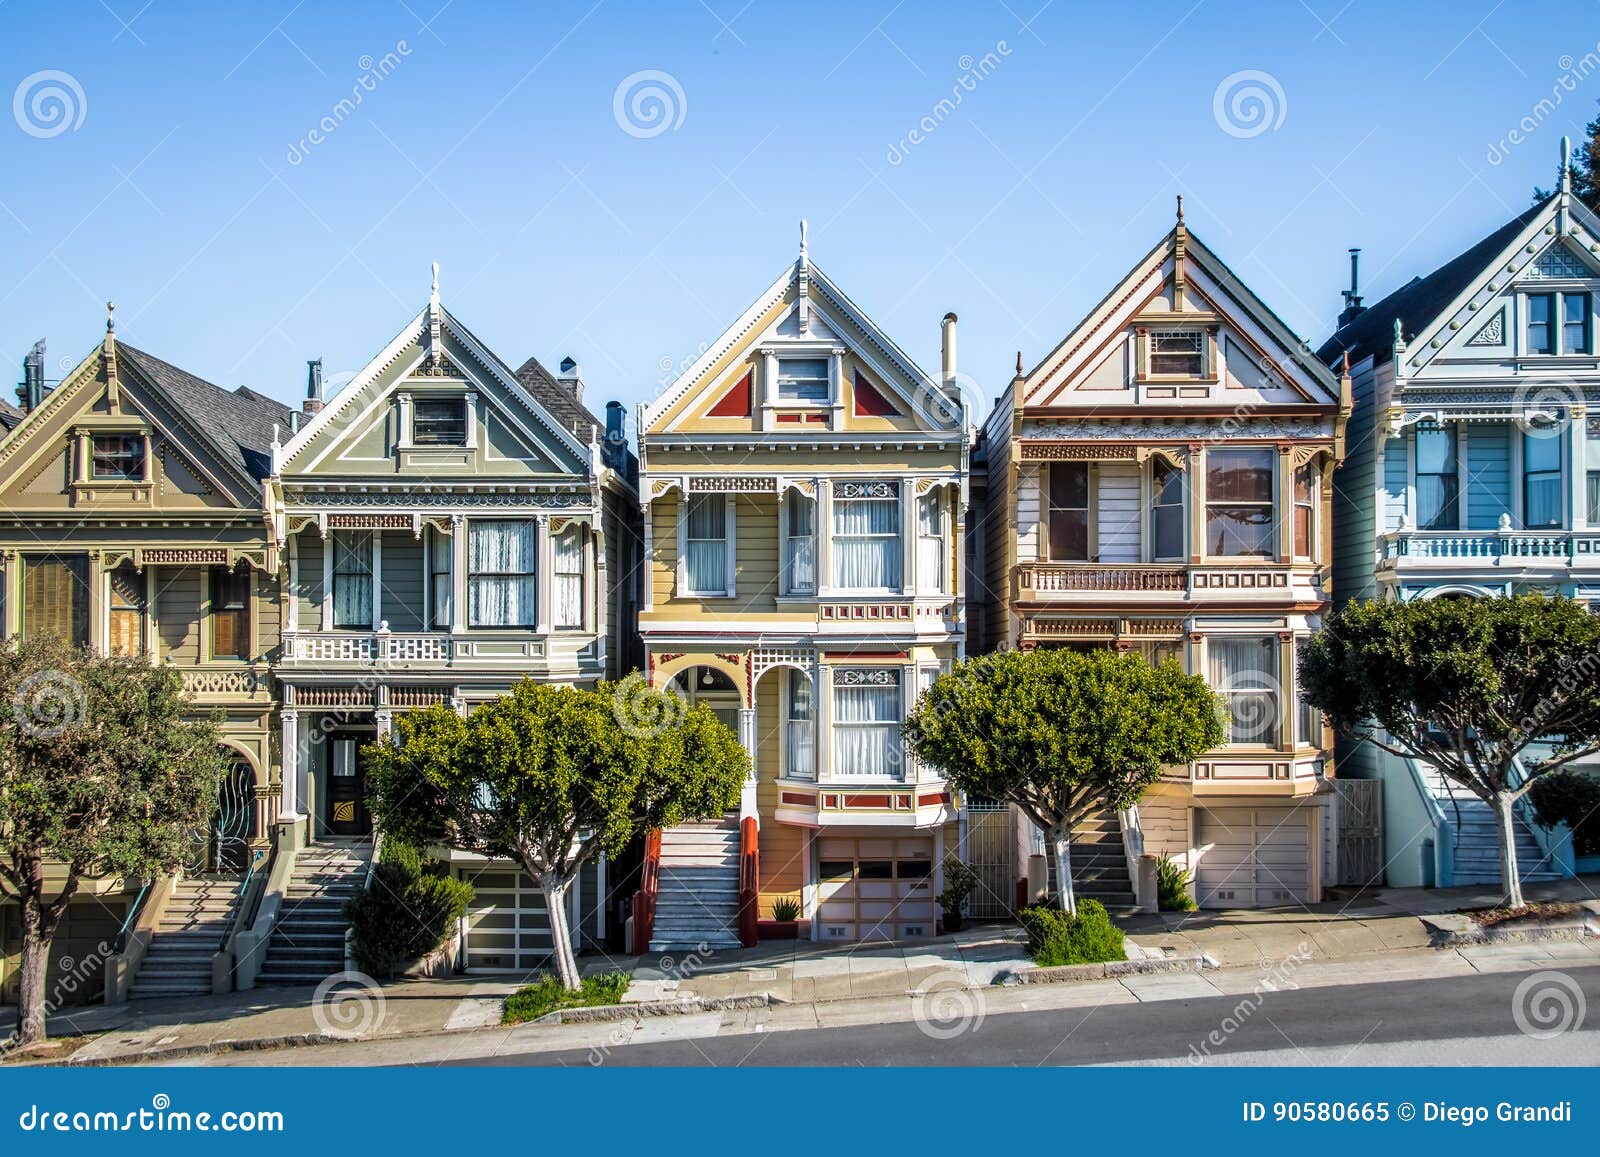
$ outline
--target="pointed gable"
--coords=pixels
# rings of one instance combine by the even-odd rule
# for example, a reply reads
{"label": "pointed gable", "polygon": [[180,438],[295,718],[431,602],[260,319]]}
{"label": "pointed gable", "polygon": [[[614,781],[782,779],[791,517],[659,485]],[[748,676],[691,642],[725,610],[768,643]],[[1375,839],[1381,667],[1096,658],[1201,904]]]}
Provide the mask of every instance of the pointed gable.
{"label": "pointed gable", "polygon": [[1304,344],[1217,256],[1187,229],[1180,214],[1178,223],[1023,381],[1020,402],[1025,408],[1156,407],[1182,412],[1304,405],[1337,406],[1340,385]]}
{"label": "pointed gable", "polygon": [[640,433],[788,439],[822,434],[921,439],[959,437],[964,423],[964,410],[811,261],[803,246],[800,256],[707,350],[641,413]]}

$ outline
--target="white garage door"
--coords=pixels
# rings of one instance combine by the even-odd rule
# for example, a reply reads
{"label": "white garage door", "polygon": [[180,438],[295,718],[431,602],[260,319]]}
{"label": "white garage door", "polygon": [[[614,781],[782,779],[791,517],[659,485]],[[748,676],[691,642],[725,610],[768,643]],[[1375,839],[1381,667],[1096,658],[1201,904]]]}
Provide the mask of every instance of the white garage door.
{"label": "white garage door", "polygon": [[933,936],[936,930],[933,888],[933,842],[930,837],[856,838],[823,837],[818,840],[819,884],[819,938],[826,941],[919,939]]}
{"label": "white garage door", "polygon": [[1198,902],[1202,908],[1249,908],[1308,902],[1311,883],[1311,819],[1316,813],[1314,808],[1200,808],[1195,811],[1195,840],[1199,861],[1195,876]]}
{"label": "white garage door", "polygon": [[458,874],[475,889],[475,897],[467,912],[467,966],[469,970],[526,973],[548,962],[551,952],[551,940],[543,893],[526,873],[502,865],[477,869],[463,869]]}

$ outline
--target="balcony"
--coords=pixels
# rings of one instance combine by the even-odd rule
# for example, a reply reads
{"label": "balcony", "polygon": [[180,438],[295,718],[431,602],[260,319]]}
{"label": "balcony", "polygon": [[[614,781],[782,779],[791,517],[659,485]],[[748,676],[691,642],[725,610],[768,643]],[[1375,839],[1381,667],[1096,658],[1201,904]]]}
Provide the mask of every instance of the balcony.
{"label": "balcony", "polygon": [[1554,570],[1575,567],[1600,568],[1600,531],[1575,532],[1567,530],[1533,531],[1504,529],[1495,531],[1398,531],[1380,537],[1380,567],[1388,569],[1473,569],[1510,566],[1540,570]]}
{"label": "balcony", "polygon": [[1240,591],[1290,593],[1293,587],[1296,597],[1318,597],[1312,589],[1322,568],[1305,560],[1288,564],[1260,559],[1241,559],[1229,562],[1194,566],[1182,564],[1116,564],[1037,562],[1024,563],[1015,567],[1019,600],[1053,602],[1056,597],[1083,593],[1128,596],[1140,602],[1170,602],[1176,595],[1179,601],[1234,596]]}
{"label": "balcony", "polygon": [[547,649],[546,637],[526,631],[486,631],[457,635],[446,632],[392,632],[381,628],[376,631],[284,631],[281,666],[286,670],[338,669],[351,670],[386,667],[449,667],[463,662],[490,665],[544,659]]}
{"label": "balcony", "polygon": [[269,672],[265,667],[220,668],[180,667],[179,671],[185,693],[195,704],[205,706],[251,704],[271,705],[272,700]]}

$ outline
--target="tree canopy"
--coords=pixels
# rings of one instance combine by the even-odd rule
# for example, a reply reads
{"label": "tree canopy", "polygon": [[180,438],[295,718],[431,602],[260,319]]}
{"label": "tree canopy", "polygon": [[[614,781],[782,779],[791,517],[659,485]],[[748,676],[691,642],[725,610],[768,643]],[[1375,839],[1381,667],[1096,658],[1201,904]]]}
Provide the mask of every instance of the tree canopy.
{"label": "tree canopy", "polygon": [[916,757],[939,768],[963,794],[1014,802],[1055,842],[1063,907],[1073,911],[1068,845],[1072,828],[1100,810],[1121,810],[1133,805],[1168,766],[1184,764],[1226,739],[1219,704],[1202,677],[1186,675],[1174,660],[1153,666],[1137,654],[1040,649],[992,653],[964,661],[933,682],[904,726],[906,738]]}

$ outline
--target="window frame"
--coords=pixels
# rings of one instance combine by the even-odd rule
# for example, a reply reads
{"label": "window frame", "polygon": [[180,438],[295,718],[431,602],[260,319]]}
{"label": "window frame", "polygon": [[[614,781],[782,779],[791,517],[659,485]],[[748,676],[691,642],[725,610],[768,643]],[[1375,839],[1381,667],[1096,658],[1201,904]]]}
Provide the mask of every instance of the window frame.
{"label": "window frame", "polygon": [[[1523,356],[1537,357],[1579,356],[1593,354],[1594,348],[1593,296],[1585,289],[1549,289],[1523,294]],[[1581,302],[1582,339],[1578,346],[1570,345],[1568,330],[1573,323],[1568,320],[1568,303]],[[1535,321],[1535,303],[1540,303],[1546,311],[1543,321]],[[1542,340],[1536,344],[1534,336],[1536,330],[1542,331]]]}
{"label": "window frame", "polygon": [[[1563,481],[1565,474],[1562,447],[1559,437],[1553,432],[1538,434],[1525,429],[1521,431],[1520,460],[1522,507],[1521,511],[1523,528],[1531,530],[1549,530],[1560,529],[1564,521]],[[1554,479],[1556,495],[1554,520],[1533,524],[1529,518],[1533,482],[1537,479],[1547,481]],[[1529,444],[1547,444],[1555,451],[1555,468],[1545,467],[1535,470],[1529,467]]]}
{"label": "window frame", "polygon": [[[540,532],[537,520],[533,518],[500,518],[468,519],[464,530],[468,534],[466,588],[466,626],[474,630],[531,631],[538,629],[540,590],[539,562],[541,551]],[[532,536],[531,570],[476,570],[471,565],[471,534],[475,529],[504,524],[527,525]],[[473,582],[478,579],[533,579],[533,597],[524,600],[524,620],[514,623],[484,623],[476,621],[472,608]],[[532,620],[525,618],[531,612]]]}
{"label": "window frame", "polygon": [[[428,622],[432,631],[449,630],[454,624],[454,585],[453,578],[455,537],[430,526],[427,530],[425,565],[428,577]],[[455,532],[464,533],[464,526]],[[441,553],[444,566],[440,569]]]}
{"label": "window frame", "polygon": [[[1226,747],[1280,750],[1283,731],[1283,707],[1284,685],[1282,677],[1283,659],[1278,637],[1272,635],[1230,634],[1211,636],[1206,639],[1207,673],[1215,693],[1224,700],[1228,734],[1224,742]],[[1225,644],[1259,644],[1271,658],[1271,666],[1263,677],[1268,686],[1229,686],[1239,679],[1239,673],[1221,674],[1218,660]],[[1233,732],[1234,698],[1246,696],[1263,697],[1270,701],[1271,711],[1261,737],[1235,741]]]}
{"label": "window frame", "polygon": [[[1274,558],[1279,554],[1276,541],[1278,486],[1278,455],[1275,447],[1245,445],[1218,447],[1208,450],[1205,455],[1204,466],[1206,473],[1204,554],[1209,558]],[[1216,498],[1213,477],[1218,459],[1230,455],[1261,455],[1269,465],[1267,475],[1266,498],[1249,501],[1233,498]],[[1263,510],[1267,513],[1265,523],[1247,523],[1249,527],[1264,526],[1264,548],[1259,550],[1228,550],[1214,549],[1211,532],[1213,510]]]}
{"label": "window frame", "polygon": [[[377,628],[372,609],[377,533],[371,530],[337,530],[331,532],[326,547],[330,555],[330,627],[334,630],[370,631]],[[363,578],[367,583],[366,597],[359,601],[365,618],[351,622],[339,622],[341,601],[339,597],[340,581]],[[364,540],[366,544],[366,568],[364,572],[340,568],[341,554],[339,547],[341,536],[350,544]],[[345,557],[349,557],[351,552],[347,550]]]}
{"label": "window frame", "polygon": [[[794,667],[785,667],[786,676],[783,686],[784,758],[783,777],[804,782],[815,782],[817,778],[817,699],[815,682],[806,672]],[[808,766],[802,768],[797,757],[796,735],[806,735],[809,741]],[[795,691],[797,685],[804,685],[809,695],[805,713],[797,716],[795,709],[797,698]]]}
{"label": "window frame", "polygon": [[[949,514],[944,494],[936,487],[924,494],[916,496],[916,586],[919,593],[940,594],[947,593],[949,564]],[[930,578],[924,555],[925,548],[937,562],[937,573]],[[931,532],[924,528],[924,512],[932,509],[936,528]]]}
{"label": "window frame", "polygon": [[[1293,469],[1291,484],[1292,523],[1291,528],[1291,551],[1294,558],[1315,561],[1319,555],[1318,517],[1321,497],[1321,473],[1314,462],[1309,461]],[[1301,484],[1303,478],[1307,484],[1302,497]]]}
{"label": "window frame", "polygon": [[[829,521],[830,569],[830,590],[854,594],[869,593],[900,593],[903,588],[905,569],[905,510],[902,481],[895,479],[866,482],[835,481],[832,485]],[[892,542],[894,547],[893,565],[889,583],[881,586],[851,586],[843,582],[838,568],[843,557],[841,542],[868,541]],[[873,503],[888,504],[894,511],[894,529],[890,531],[841,534],[836,525],[841,508],[856,503]],[[876,493],[847,493],[853,488],[880,491]]]}
{"label": "window frame", "polygon": [[[434,448],[464,448],[468,446],[468,405],[464,395],[454,396],[421,396],[412,398],[410,444],[415,447]],[[460,436],[458,440],[446,440],[437,436],[432,430],[440,421],[436,418],[424,419],[424,409],[428,407],[440,407],[447,405],[459,407]],[[445,428],[453,428],[455,421],[453,416]]]}
{"label": "window frame", "polygon": [[[1040,495],[1043,538],[1041,544],[1045,561],[1072,563],[1092,562],[1096,553],[1093,532],[1095,496],[1095,480],[1091,462],[1052,462],[1047,464]],[[1068,554],[1057,555],[1055,548],[1055,527],[1058,513],[1064,517],[1081,513],[1083,547],[1081,556]],[[1082,507],[1057,503],[1055,479],[1059,473],[1064,475],[1068,472],[1081,471],[1083,480],[1083,503]]]}
{"label": "window frame", "polygon": [[[107,650],[110,655],[129,657],[143,657],[149,651],[147,631],[149,600],[144,576],[129,564],[125,563],[107,574],[108,619]],[[134,643],[132,650],[120,650],[115,644],[120,634],[126,634],[126,628],[118,629],[118,617],[132,617],[132,632]],[[118,583],[119,576],[129,580],[130,588],[137,592],[131,595],[124,594],[122,586]]]}
{"label": "window frame", "polygon": [[[1206,328],[1193,326],[1166,326],[1147,330],[1145,346],[1145,377],[1152,379],[1175,380],[1202,380],[1207,378],[1210,364],[1210,336]],[[1158,349],[1162,339],[1173,339],[1180,337],[1193,337],[1194,349],[1177,352]],[[1194,360],[1194,369],[1171,370],[1157,368],[1159,358]]]}
{"label": "window frame", "polygon": [[[585,578],[586,568],[587,538],[583,524],[574,521],[559,533],[551,535],[551,590],[552,602],[551,609],[553,630],[582,631],[586,625],[588,614],[588,602]],[[560,592],[563,581],[570,584],[575,581],[577,588],[577,622],[565,621],[562,616]],[[561,540],[569,538],[574,539],[576,569],[562,569]]]}
{"label": "window frame", "polygon": [[[248,567],[213,566],[208,568],[206,608],[207,627],[206,635],[209,660],[249,661],[254,652],[254,622],[251,575]],[[222,651],[218,645],[218,626],[225,616],[234,617],[233,632],[236,642],[233,651]],[[239,597],[237,606],[222,606],[223,591],[236,586]]]}
{"label": "window frame", "polygon": [[[904,693],[905,668],[897,667],[835,667],[828,688],[830,696],[829,781],[873,783],[907,782],[908,758],[900,735],[906,712]],[[838,707],[838,691],[862,688],[877,689],[893,688],[899,718],[891,720],[840,721]],[[889,737],[884,746],[885,761],[892,769],[887,776],[844,770],[840,742],[846,735],[861,731],[881,732]]]}
{"label": "window frame", "polygon": [[[776,360],[772,397],[775,403],[785,407],[828,407],[832,400],[832,358],[827,355],[794,355],[779,355]],[[814,390],[817,379],[810,377],[799,378],[785,373],[784,365],[799,363],[816,363],[822,365],[821,397],[809,396]],[[807,394],[785,394],[785,385],[803,381],[808,387]]]}
{"label": "window frame", "polygon": [[[679,510],[681,577],[681,589],[684,596],[702,598],[724,598],[733,596],[733,584],[731,578],[734,567],[735,528],[734,523],[734,495],[726,493],[712,492],[685,495]],[[693,585],[688,549],[693,543],[721,542],[723,549],[723,563],[720,587],[699,589]],[[691,537],[692,507],[696,502],[721,502],[723,508],[721,538]]]}
{"label": "window frame", "polygon": [[[780,550],[780,586],[783,594],[804,596],[816,594],[817,589],[818,547],[817,528],[819,503],[815,497],[791,490],[784,495],[780,508],[781,537]],[[810,582],[805,584],[795,583],[795,546],[803,544],[810,546]],[[797,533],[794,528],[797,512],[802,510],[809,512],[810,531]]]}
{"label": "window frame", "polygon": [[[144,434],[136,432],[103,431],[88,434],[89,458],[89,481],[99,483],[141,483],[149,480],[148,445]],[[137,469],[137,475],[115,467],[111,472],[102,472],[102,463],[115,461],[122,457],[129,457]],[[121,451],[102,451],[100,443],[112,440],[122,443]]]}
{"label": "window frame", "polygon": [[[1159,456],[1152,456],[1149,477],[1150,494],[1149,511],[1149,560],[1154,563],[1183,561],[1188,557],[1187,514],[1188,488],[1186,484],[1186,471]],[[1178,524],[1177,533],[1177,554],[1165,554],[1160,549],[1160,534],[1158,528],[1158,515],[1162,512],[1175,512]],[[1176,494],[1167,501],[1162,501],[1167,479],[1176,480]]]}
{"label": "window frame", "polygon": [[29,581],[45,566],[58,566],[64,573],[64,579],[69,585],[70,597],[66,611],[69,633],[64,640],[73,646],[87,646],[91,638],[89,581],[92,571],[89,555],[46,551],[39,553],[25,553],[20,556],[19,584],[19,638],[25,641],[46,637],[35,628],[30,633],[30,617],[27,612]]}

